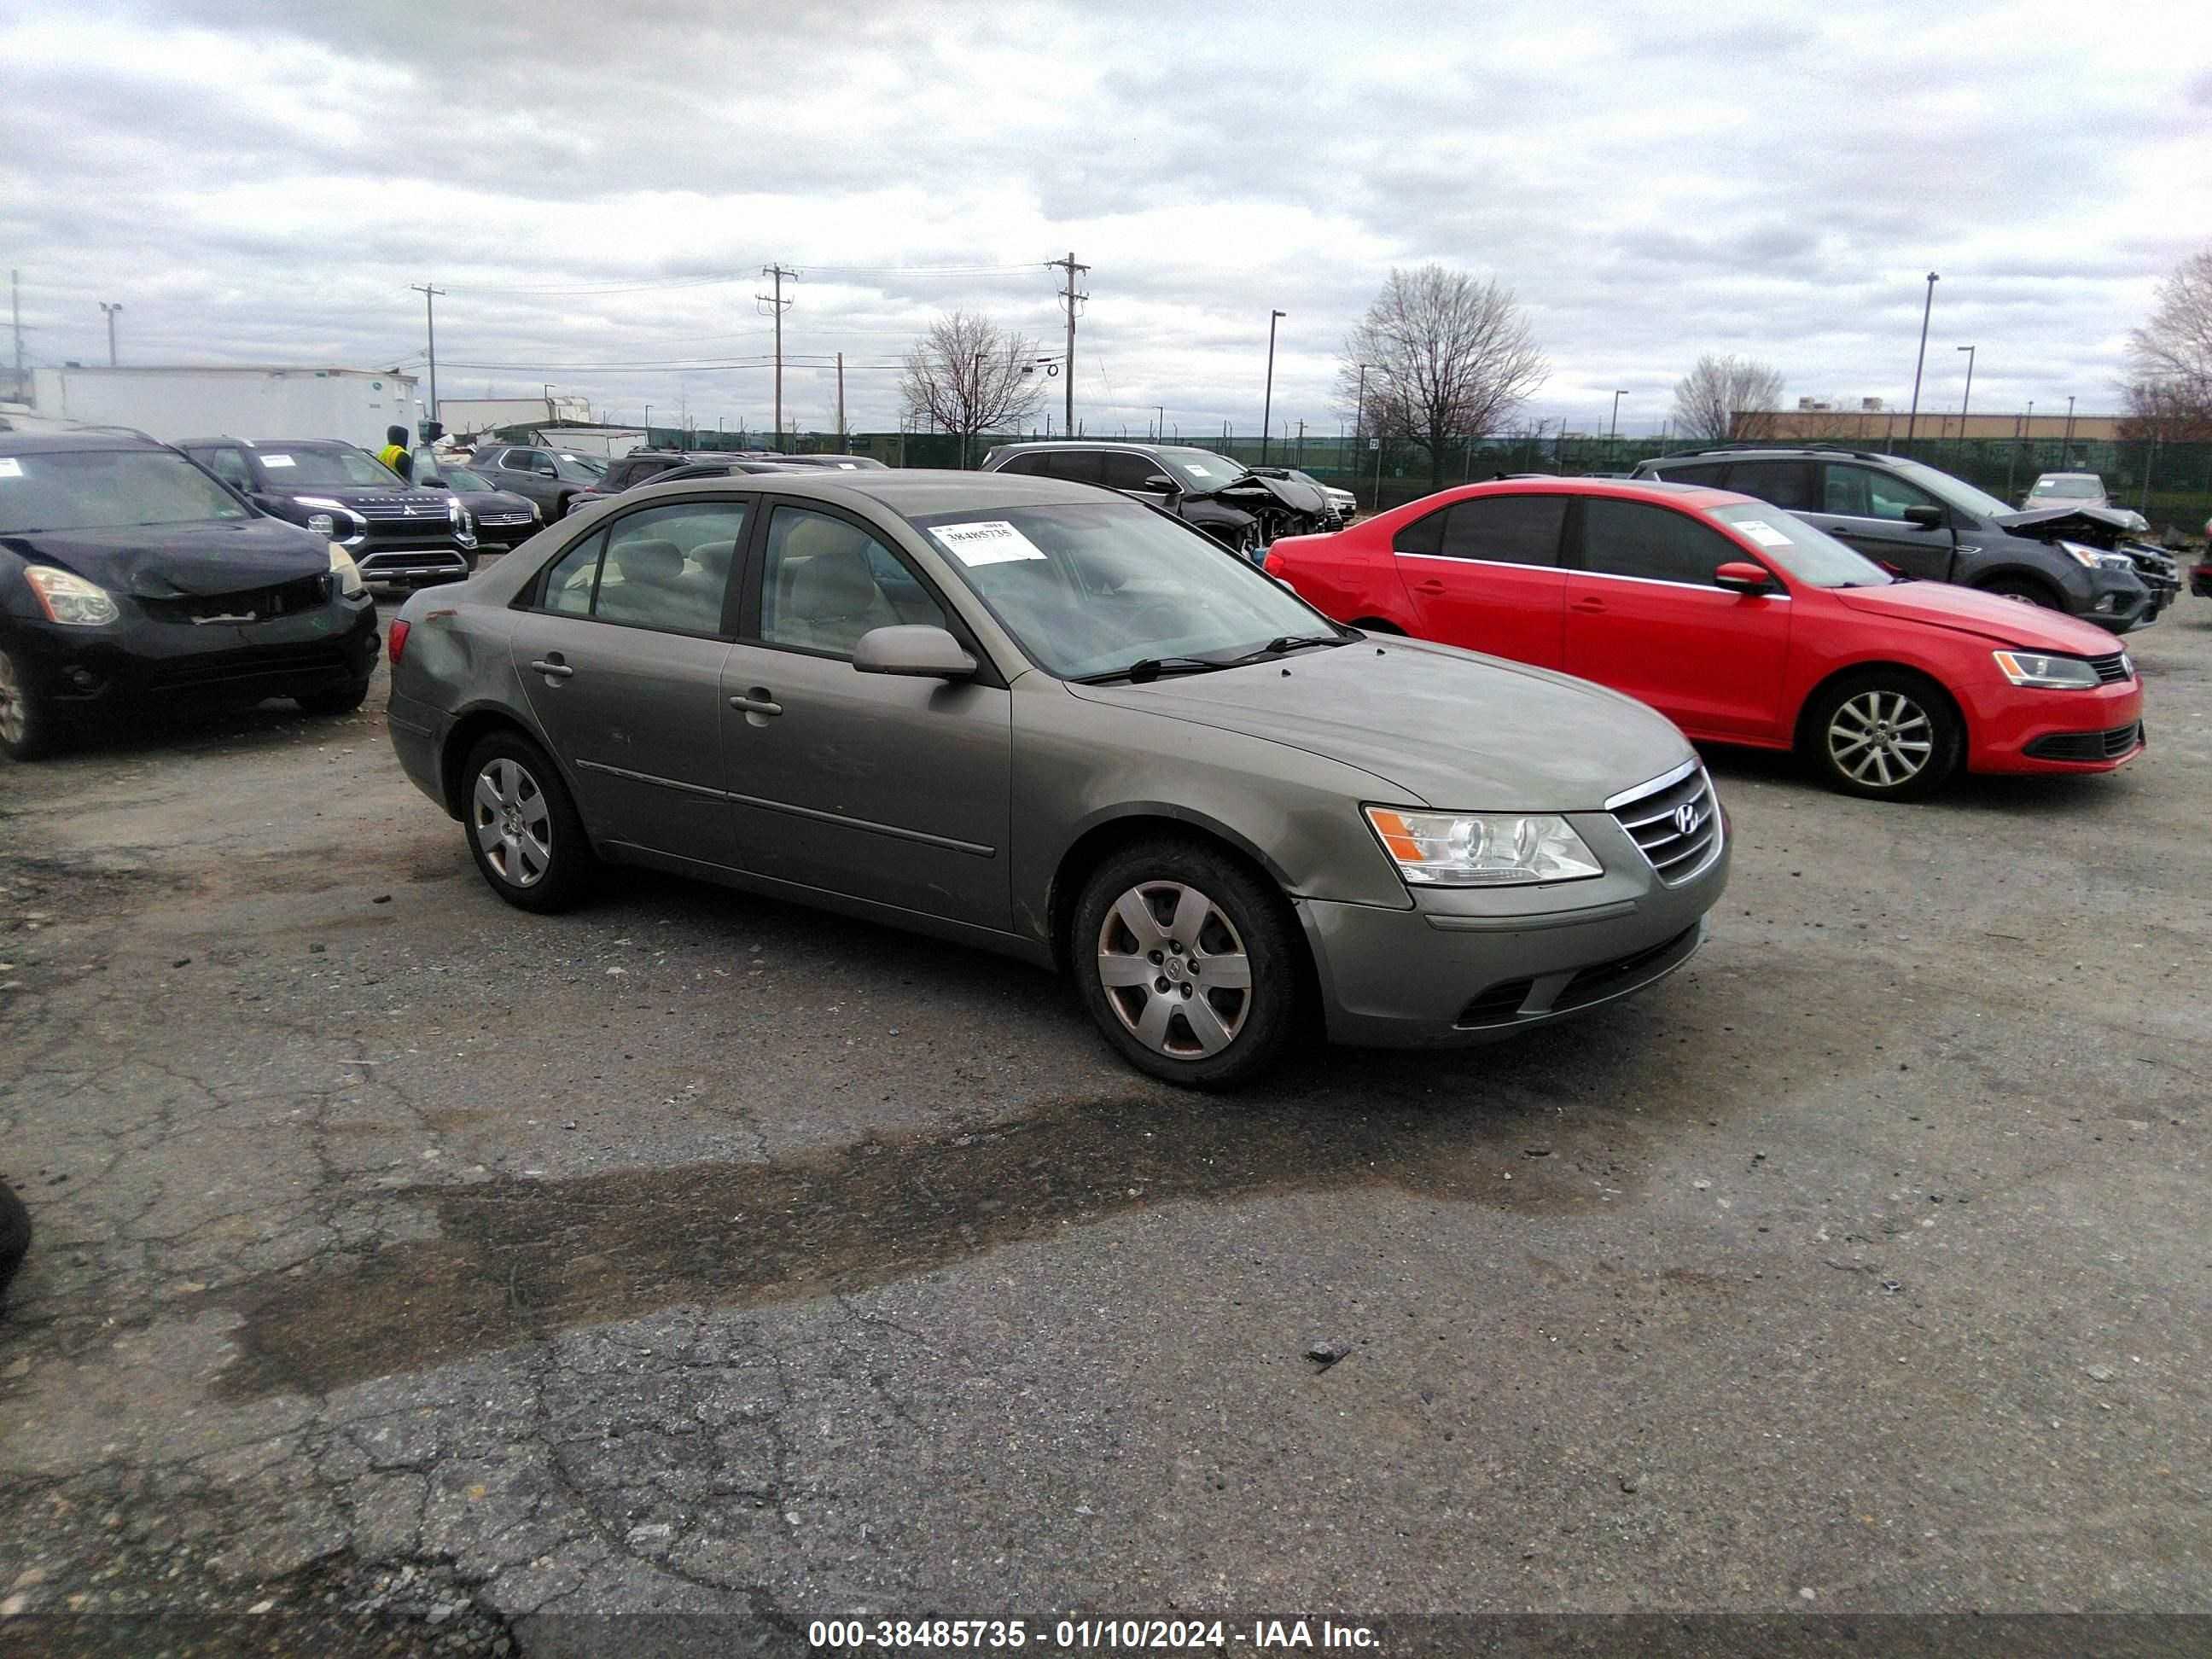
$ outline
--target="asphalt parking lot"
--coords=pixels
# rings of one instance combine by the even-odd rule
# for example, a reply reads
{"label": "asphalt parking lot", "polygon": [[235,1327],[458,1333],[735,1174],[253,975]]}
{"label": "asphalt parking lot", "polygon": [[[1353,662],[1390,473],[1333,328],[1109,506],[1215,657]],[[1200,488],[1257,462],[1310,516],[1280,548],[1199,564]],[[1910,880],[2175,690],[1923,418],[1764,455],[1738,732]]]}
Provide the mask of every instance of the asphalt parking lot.
{"label": "asphalt parking lot", "polygon": [[280,705],[0,771],[0,1159],[40,1229],[0,1334],[0,1614],[88,1616],[38,1627],[50,1642],[132,1651],[137,1613],[190,1610],[318,1620],[323,1650],[606,1651],[594,1613],[716,1612],[721,1650],[800,1650],[813,1618],[1059,1613],[2204,1610],[2212,1607],[2212,1368],[2205,1103],[2212,954],[2212,602],[2191,599],[2130,644],[2147,678],[2149,753],[2116,777],[1970,782],[1920,809],[1844,800],[1775,759],[1714,757],[1737,838],[1735,878],[1705,953],[1652,994],[1506,1046],[1445,1056],[1326,1051],[1234,1099],[1187,1097],[1116,1065],[1062,986],[1018,964],[645,872],[615,872],[589,908],[543,919],[501,905],[391,757],[379,686],[359,716],[311,722]]}

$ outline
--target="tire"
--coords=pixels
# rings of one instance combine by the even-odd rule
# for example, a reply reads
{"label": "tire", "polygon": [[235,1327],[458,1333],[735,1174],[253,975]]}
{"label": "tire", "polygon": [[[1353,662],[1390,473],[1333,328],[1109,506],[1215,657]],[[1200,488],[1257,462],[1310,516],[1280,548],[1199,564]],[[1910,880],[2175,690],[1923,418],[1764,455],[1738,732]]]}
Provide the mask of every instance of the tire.
{"label": "tire", "polygon": [[2066,609],[2058,594],[2045,583],[2028,577],[2007,576],[1996,579],[1984,585],[1980,590],[1996,596],[2035,605],[2042,608],[2063,611]]}
{"label": "tire", "polygon": [[1869,799],[1912,800],[1925,799],[1946,784],[1960,764],[1965,747],[1965,727],[1949,697],[1925,677],[1902,669],[1878,669],[1842,678],[1824,690],[1807,712],[1801,745],[1827,785],[1841,793]]}
{"label": "tire", "polygon": [[1249,1082],[1279,1060],[1304,1024],[1302,945],[1288,907],[1273,884],[1220,848],[1194,840],[1164,837],[1134,844],[1109,856],[1086,880],[1075,908],[1067,952],[1082,1000],[1106,1040],[1131,1066],[1165,1082],[1194,1089],[1224,1090]]}
{"label": "tire", "polygon": [[50,697],[44,692],[21,654],[0,646],[0,751],[15,761],[29,761],[50,753],[58,746],[61,735],[59,720]]}
{"label": "tire", "polygon": [[357,710],[368,696],[371,682],[369,677],[365,677],[338,690],[300,696],[295,700],[305,714],[318,718],[340,716]]}
{"label": "tire", "polygon": [[0,1179],[0,1297],[3,1297],[9,1284],[27,1252],[32,1237],[32,1225],[27,1206],[4,1179]]}
{"label": "tire", "polygon": [[517,732],[500,732],[485,737],[471,750],[463,771],[463,819],[470,851],[487,884],[508,903],[537,913],[553,913],[574,904],[588,886],[596,862],[569,793],[552,762],[538,745]]}

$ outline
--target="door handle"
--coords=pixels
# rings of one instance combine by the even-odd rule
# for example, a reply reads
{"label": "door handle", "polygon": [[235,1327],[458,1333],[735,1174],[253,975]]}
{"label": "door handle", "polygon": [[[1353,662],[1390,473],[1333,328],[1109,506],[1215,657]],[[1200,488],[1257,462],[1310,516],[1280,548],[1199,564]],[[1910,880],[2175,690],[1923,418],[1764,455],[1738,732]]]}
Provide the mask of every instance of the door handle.
{"label": "door handle", "polygon": [[1444,584],[1436,579],[1429,579],[1413,585],[1417,592],[1431,595],[1441,595],[1447,591]]}
{"label": "door handle", "polygon": [[573,676],[574,670],[562,661],[556,654],[546,659],[534,660],[531,665],[534,670],[554,680],[563,680]]}
{"label": "door handle", "polygon": [[1574,611],[1587,614],[1601,614],[1607,610],[1602,600],[1595,598],[1585,598],[1575,601],[1570,608]]}
{"label": "door handle", "polygon": [[771,698],[764,689],[755,688],[752,693],[745,696],[733,696],[728,699],[731,708],[751,714],[771,716],[781,714],[781,705]]}

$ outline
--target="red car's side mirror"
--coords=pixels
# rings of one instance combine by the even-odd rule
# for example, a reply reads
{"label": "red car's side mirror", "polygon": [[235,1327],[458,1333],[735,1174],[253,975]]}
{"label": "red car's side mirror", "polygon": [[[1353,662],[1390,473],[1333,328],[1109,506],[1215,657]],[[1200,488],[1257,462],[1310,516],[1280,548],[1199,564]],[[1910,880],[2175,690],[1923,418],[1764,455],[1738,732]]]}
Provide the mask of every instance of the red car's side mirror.
{"label": "red car's side mirror", "polygon": [[1744,594],[1758,594],[1771,591],[1778,586],[1772,575],[1761,566],[1747,562],[1730,562],[1718,566],[1713,573],[1713,580],[1717,586]]}

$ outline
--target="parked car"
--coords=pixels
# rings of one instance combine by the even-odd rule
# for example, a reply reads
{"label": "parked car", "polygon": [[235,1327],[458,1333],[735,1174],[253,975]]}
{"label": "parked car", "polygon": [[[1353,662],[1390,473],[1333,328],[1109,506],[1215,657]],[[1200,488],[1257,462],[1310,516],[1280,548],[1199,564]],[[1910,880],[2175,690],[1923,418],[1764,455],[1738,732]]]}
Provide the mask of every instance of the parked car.
{"label": "parked car", "polygon": [[690,478],[799,471],[780,460],[738,455],[711,455],[702,453],[668,468],[659,468],[629,477],[629,482],[616,488],[612,470],[608,479],[591,489],[579,491],[569,498],[566,515],[573,514],[644,483],[674,482]]}
{"label": "parked car", "polygon": [[1088,487],[1017,475],[873,471],[741,477],[648,487],[539,539],[454,593],[410,599],[392,626],[391,735],[407,775],[454,818],[491,889],[521,908],[553,911],[582,896],[595,859],[635,861],[863,916],[1068,970],[1105,1039],[1135,1067],[1178,1084],[1222,1087],[1255,1074],[1306,1030],[1346,1042],[1451,1046],[1547,1021],[1643,988],[1689,959],[1729,870],[1726,823],[1696,754],[1665,719],[1612,692],[1558,675],[1336,626],[1246,562],[1168,516]]}
{"label": "parked car", "polygon": [[1327,484],[1299,469],[1268,467],[1249,468],[1251,475],[1262,477],[1287,479],[1319,492],[1323,500],[1332,528],[1340,528],[1356,516],[1358,509],[1357,497],[1352,492]]}
{"label": "parked car", "polygon": [[2130,542],[2124,520],[2105,508],[2071,507],[2017,513],[1974,486],[1916,461],[1877,453],[1820,448],[1746,447],[1703,451],[1640,462],[1634,475],[1734,490],[1781,507],[1872,559],[1911,577],[1972,587],[2071,613],[2117,634],[2149,623],[2179,592],[2179,568],[2163,551]]}
{"label": "parked car", "polygon": [[420,489],[449,491],[468,514],[477,538],[479,550],[503,553],[533,535],[544,523],[537,504],[525,497],[494,489],[489,481],[463,461],[456,460],[425,447],[414,452],[410,478]]}
{"label": "parked car", "polygon": [[2021,509],[2089,507],[2109,509],[2120,514],[2134,535],[2148,535],[2150,527],[2146,517],[2112,498],[2100,475],[2093,472],[2049,472],[2039,475],[2021,501]]}
{"label": "parked car", "polygon": [[592,457],[550,447],[495,443],[479,446],[474,453],[472,467],[496,489],[521,495],[535,503],[547,521],[564,516],[570,496],[578,491],[596,487],[605,477],[610,464]]}
{"label": "parked car", "polygon": [[2190,569],[2191,591],[2199,597],[2212,597],[2212,519],[2208,519],[2204,529],[2206,545],[2199,553],[2197,562]]}
{"label": "parked car", "polygon": [[176,446],[262,510],[310,529],[344,547],[368,582],[404,588],[463,580],[474,570],[478,545],[473,525],[461,502],[452,495],[412,485],[357,447],[331,440],[252,440],[220,437],[189,439]]}
{"label": "parked car", "polygon": [[889,470],[886,463],[871,457],[845,453],[805,453],[769,452],[757,458],[793,465],[819,467],[842,471],[876,471]]}
{"label": "parked car", "polygon": [[0,751],[24,761],[63,744],[87,715],[134,702],[291,696],[309,714],[345,713],[365,698],[378,647],[375,610],[352,558],[327,536],[284,521],[252,505],[177,451],[142,436],[92,431],[0,434]]}
{"label": "parked car", "polygon": [[1240,463],[1206,450],[1179,446],[1076,441],[1018,443],[994,448],[984,459],[982,471],[1047,477],[1110,489],[1163,508],[1256,562],[1270,543],[1282,535],[1316,532],[1328,527],[1329,508],[1319,489],[1287,479],[1257,476]]}
{"label": "parked car", "polygon": [[1839,791],[1873,799],[1917,799],[1962,767],[1978,772],[2101,772],[2130,762],[2142,750],[2142,690],[2131,660],[2100,629],[2066,616],[1958,587],[1896,578],[1806,521],[1740,493],[1679,484],[1563,478],[1492,483],[1443,491],[1332,536],[1279,543],[1267,567],[1326,613],[1363,628],[1399,631],[1600,681],[1658,708],[1695,740],[1799,751]]}

